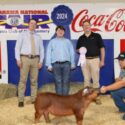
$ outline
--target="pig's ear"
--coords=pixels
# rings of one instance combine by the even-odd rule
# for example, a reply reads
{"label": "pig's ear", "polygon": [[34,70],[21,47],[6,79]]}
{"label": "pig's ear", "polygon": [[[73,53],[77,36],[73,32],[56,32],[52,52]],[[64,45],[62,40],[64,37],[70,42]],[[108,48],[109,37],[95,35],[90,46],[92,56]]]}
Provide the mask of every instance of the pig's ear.
{"label": "pig's ear", "polygon": [[90,89],[86,88],[84,89],[83,90],[83,95],[85,95],[89,94],[89,90]]}

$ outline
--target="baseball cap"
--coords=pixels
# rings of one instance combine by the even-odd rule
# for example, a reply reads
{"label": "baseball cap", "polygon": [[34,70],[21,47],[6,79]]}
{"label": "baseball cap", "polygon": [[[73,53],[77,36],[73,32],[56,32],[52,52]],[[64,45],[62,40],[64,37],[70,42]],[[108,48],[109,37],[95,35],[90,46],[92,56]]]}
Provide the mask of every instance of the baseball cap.
{"label": "baseball cap", "polygon": [[122,52],[118,55],[119,56],[114,59],[123,60],[125,59],[125,52]]}

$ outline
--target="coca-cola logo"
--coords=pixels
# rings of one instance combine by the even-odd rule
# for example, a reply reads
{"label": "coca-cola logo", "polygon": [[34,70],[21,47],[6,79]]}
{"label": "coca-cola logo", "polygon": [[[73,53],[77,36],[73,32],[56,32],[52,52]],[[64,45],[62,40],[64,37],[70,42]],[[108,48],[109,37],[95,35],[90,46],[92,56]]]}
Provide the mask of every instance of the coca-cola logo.
{"label": "coca-cola logo", "polygon": [[90,20],[90,21],[92,25],[92,31],[101,31],[110,32],[115,31],[113,32],[125,31],[125,18],[122,17],[125,17],[125,9],[119,9],[114,12],[113,13],[109,15],[110,14],[104,15],[106,14],[96,15],[95,14],[90,16],[88,11],[89,10],[85,9],[77,13],[72,22],[71,26],[73,31],[76,32],[80,32],[82,31],[82,27],[81,30],[79,30],[82,25],[82,22],[87,19]]}

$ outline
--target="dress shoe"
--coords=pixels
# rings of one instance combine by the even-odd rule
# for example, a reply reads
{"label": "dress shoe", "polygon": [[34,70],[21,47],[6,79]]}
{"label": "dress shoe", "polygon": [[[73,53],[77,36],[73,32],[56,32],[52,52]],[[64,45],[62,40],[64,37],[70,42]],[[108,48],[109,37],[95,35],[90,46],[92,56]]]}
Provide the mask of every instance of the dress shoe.
{"label": "dress shoe", "polygon": [[35,102],[36,101],[32,101],[31,104],[34,104]]}
{"label": "dress shoe", "polygon": [[24,107],[24,102],[19,102],[18,105],[18,107]]}

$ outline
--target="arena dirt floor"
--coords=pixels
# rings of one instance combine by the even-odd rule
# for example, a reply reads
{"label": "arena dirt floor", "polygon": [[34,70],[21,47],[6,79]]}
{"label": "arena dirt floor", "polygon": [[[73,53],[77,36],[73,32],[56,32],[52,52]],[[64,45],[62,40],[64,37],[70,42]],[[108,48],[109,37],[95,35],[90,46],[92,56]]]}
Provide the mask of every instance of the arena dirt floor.
{"label": "arena dirt floor", "polygon": [[[4,100],[0,100],[0,125],[76,125],[76,121],[74,116],[58,117],[56,117],[50,114],[51,123],[46,124],[44,119],[42,115],[40,122],[41,123],[34,124],[34,114],[35,110],[34,109],[34,105],[29,103],[30,101],[30,97],[25,97],[25,105],[23,108],[19,108],[18,106],[18,102],[17,97],[13,97],[13,98],[6,99]],[[84,124],[85,125],[124,125],[125,123],[122,119],[123,114],[117,112],[117,108],[116,108],[110,95],[101,95],[101,99],[102,103],[101,105],[96,105],[95,103],[91,103],[90,105],[86,111],[83,122]]]}

